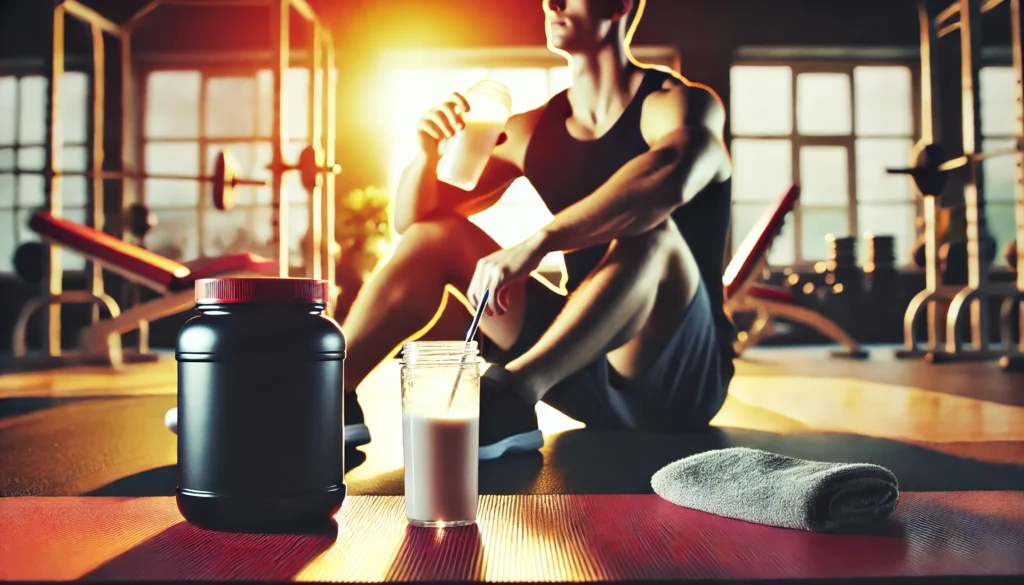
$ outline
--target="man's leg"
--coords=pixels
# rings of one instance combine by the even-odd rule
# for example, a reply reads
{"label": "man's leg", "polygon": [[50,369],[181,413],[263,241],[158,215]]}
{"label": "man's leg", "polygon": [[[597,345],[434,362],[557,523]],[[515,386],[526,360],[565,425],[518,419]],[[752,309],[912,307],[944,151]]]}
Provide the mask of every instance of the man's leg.
{"label": "man's leg", "polygon": [[[458,291],[457,299],[465,304],[464,292],[468,287],[478,260],[501,248],[494,240],[464,217],[447,215],[436,219],[419,222],[405,232],[393,253],[362,288],[342,326],[346,336],[349,357],[346,362],[345,391],[354,391],[367,375],[403,343],[424,333],[439,316],[448,285]],[[484,316],[480,327],[492,341],[503,348],[509,348],[516,340],[523,323],[524,305],[523,283],[518,283],[510,296],[510,310],[500,317]]]}
{"label": "man's leg", "polygon": [[562,311],[536,344],[506,366],[517,385],[539,398],[564,379],[604,356],[619,374],[629,378],[643,374],[677,331],[700,284],[700,276],[696,262],[674,223],[670,221],[643,235],[613,242],[606,257],[569,299]]}

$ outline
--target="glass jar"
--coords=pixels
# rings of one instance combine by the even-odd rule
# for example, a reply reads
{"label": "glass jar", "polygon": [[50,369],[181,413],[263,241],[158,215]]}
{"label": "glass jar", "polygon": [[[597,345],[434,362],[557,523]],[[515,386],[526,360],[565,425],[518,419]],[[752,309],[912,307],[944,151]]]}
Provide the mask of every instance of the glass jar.
{"label": "glass jar", "polygon": [[404,344],[401,371],[405,492],[407,518],[410,524],[427,527],[444,527],[468,525],[476,521],[478,498],[480,371],[477,343],[455,342],[408,342]]}

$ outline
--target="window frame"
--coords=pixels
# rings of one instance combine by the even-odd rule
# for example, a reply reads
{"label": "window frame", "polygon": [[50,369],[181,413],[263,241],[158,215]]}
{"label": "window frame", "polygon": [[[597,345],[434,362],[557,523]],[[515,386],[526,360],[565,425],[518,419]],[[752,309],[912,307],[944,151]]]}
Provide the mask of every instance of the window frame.
{"label": "window frame", "polygon": [[[0,211],[13,214],[12,239],[14,244],[9,261],[13,263],[13,255],[17,248],[26,242],[39,240],[18,218],[38,207],[21,205],[20,188],[21,175],[37,175],[45,178],[45,167],[38,170],[20,170],[18,160],[19,151],[28,148],[46,148],[46,139],[39,143],[20,143],[21,94],[20,85],[22,79],[28,77],[40,77],[48,84],[46,65],[43,59],[0,59],[0,77],[16,79],[15,87],[14,138],[12,144],[0,145],[0,150],[10,151],[13,155],[11,168],[0,170],[0,174],[14,177],[11,206],[0,206]],[[85,103],[82,108],[85,114],[83,142],[70,142],[62,132],[63,148],[80,148],[85,151],[84,170],[91,169],[93,160],[93,150],[88,146],[92,136],[93,120],[90,106],[94,98],[93,72],[91,68],[91,61],[69,55],[65,59],[64,73],[84,74],[86,81]],[[86,180],[85,184],[84,201],[81,205],[64,205],[64,209],[83,210],[87,226],[99,229],[103,227],[92,226],[93,218],[89,210],[93,209],[94,193],[94,182]],[[65,274],[83,274],[89,270],[89,263],[79,256],[81,267],[69,268],[67,256],[75,254],[67,251],[64,258]],[[46,114],[44,110],[44,127]]]}
{"label": "window frame", "polygon": [[[792,96],[791,111],[793,124],[789,135],[748,135],[733,132],[729,123],[728,133],[730,148],[734,140],[786,140],[790,142],[792,166],[792,184],[801,185],[800,151],[805,146],[834,146],[847,148],[848,178],[847,222],[849,233],[861,239],[858,208],[857,188],[856,145],[858,138],[883,139],[909,139],[916,144],[921,137],[921,87],[920,60],[909,58],[859,59],[819,59],[795,56],[791,59],[761,58],[752,57],[734,60],[730,65],[730,71],[735,67],[788,67],[792,70],[791,87]],[[856,87],[854,71],[857,67],[906,67],[910,70],[912,123],[910,135],[858,136],[856,129]],[[850,78],[851,130],[849,135],[817,136],[800,135],[799,131],[798,92],[799,76],[805,73],[844,73]],[[836,210],[835,206],[817,205],[804,206],[800,201],[787,220],[793,231],[794,263],[776,268],[807,269],[822,261],[805,258],[802,244],[803,226],[803,211]],[[733,234],[730,229],[729,250],[735,249],[735,243],[745,238],[748,234]],[[914,205],[915,215],[920,216],[922,206],[919,198],[915,196]],[[732,205],[737,205],[735,198]]]}

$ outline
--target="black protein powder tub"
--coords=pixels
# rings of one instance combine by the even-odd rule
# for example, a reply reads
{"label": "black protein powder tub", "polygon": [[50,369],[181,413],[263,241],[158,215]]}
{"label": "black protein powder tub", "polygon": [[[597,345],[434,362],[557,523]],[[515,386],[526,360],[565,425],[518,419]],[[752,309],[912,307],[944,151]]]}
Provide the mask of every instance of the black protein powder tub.
{"label": "black protein powder tub", "polygon": [[220,278],[199,280],[195,285],[196,315],[183,326],[177,339],[178,385],[178,483],[176,498],[179,511],[187,521],[202,528],[234,532],[297,532],[329,528],[344,499],[343,370],[346,346],[341,327],[325,313],[329,300],[330,285],[326,281],[284,278]]}

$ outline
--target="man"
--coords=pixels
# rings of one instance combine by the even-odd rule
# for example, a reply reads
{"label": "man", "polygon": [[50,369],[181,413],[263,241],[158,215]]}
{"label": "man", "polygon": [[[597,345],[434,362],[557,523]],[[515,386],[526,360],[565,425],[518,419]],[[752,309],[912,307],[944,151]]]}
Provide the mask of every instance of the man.
{"label": "man", "polygon": [[[722,406],[733,371],[733,327],[722,309],[722,264],[730,215],[731,162],[723,142],[725,110],[712,90],[633,62],[625,49],[643,9],[643,0],[544,0],[548,48],[570,58],[573,85],[540,108],[511,117],[477,187],[469,193],[436,181],[439,141],[459,133],[468,103],[459,94],[430,110],[419,122],[420,151],[401,176],[394,203],[394,223],[402,238],[392,256],[364,286],[343,326],[349,345],[345,387],[347,436],[353,444],[370,440],[354,391],[365,376],[403,342],[429,326],[450,286],[465,293],[467,309],[474,310],[485,288],[493,291],[480,327],[497,348],[484,356],[491,364],[481,380],[480,456],[483,460],[543,446],[534,407],[541,400],[589,426],[672,432],[704,427]],[[555,216],[547,226],[518,245],[505,250],[466,218],[493,205],[510,183],[525,175]],[[552,251],[565,251],[567,298],[531,276],[544,256]]]}
{"label": "man", "polygon": [[[463,304],[474,311],[484,290],[492,291],[480,328],[496,348],[483,356],[492,364],[481,379],[480,458],[489,459],[542,447],[534,405],[542,400],[590,427],[676,432],[704,427],[722,406],[733,371],[733,326],[723,312],[722,265],[730,216],[731,164],[723,142],[724,110],[715,93],[668,73],[632,62],[625,48],[643,9],[643,0],[544,0],[548,48],[570,59],[573,85],[540,108],[511,117],[476,188],[467,193],[436,180],[439,141],[459,133],[468,103],[458,94],[432,109],[419,122],[420,151],[401,177],[394,203],[394,224],[402,238],[390,258],[363,287],[343,325],[348,343],[345,388],[346,441],[353,446],[370,441],[355,391],[361,381],[399,346],[430,326],[449,286],[464,293]],[[466,218],[495,204],[509,184],[525,175],[555,217],[547,226],[518,245],[505,250]],[[547,253],[565,251],[568,297],[530,276]]]}

